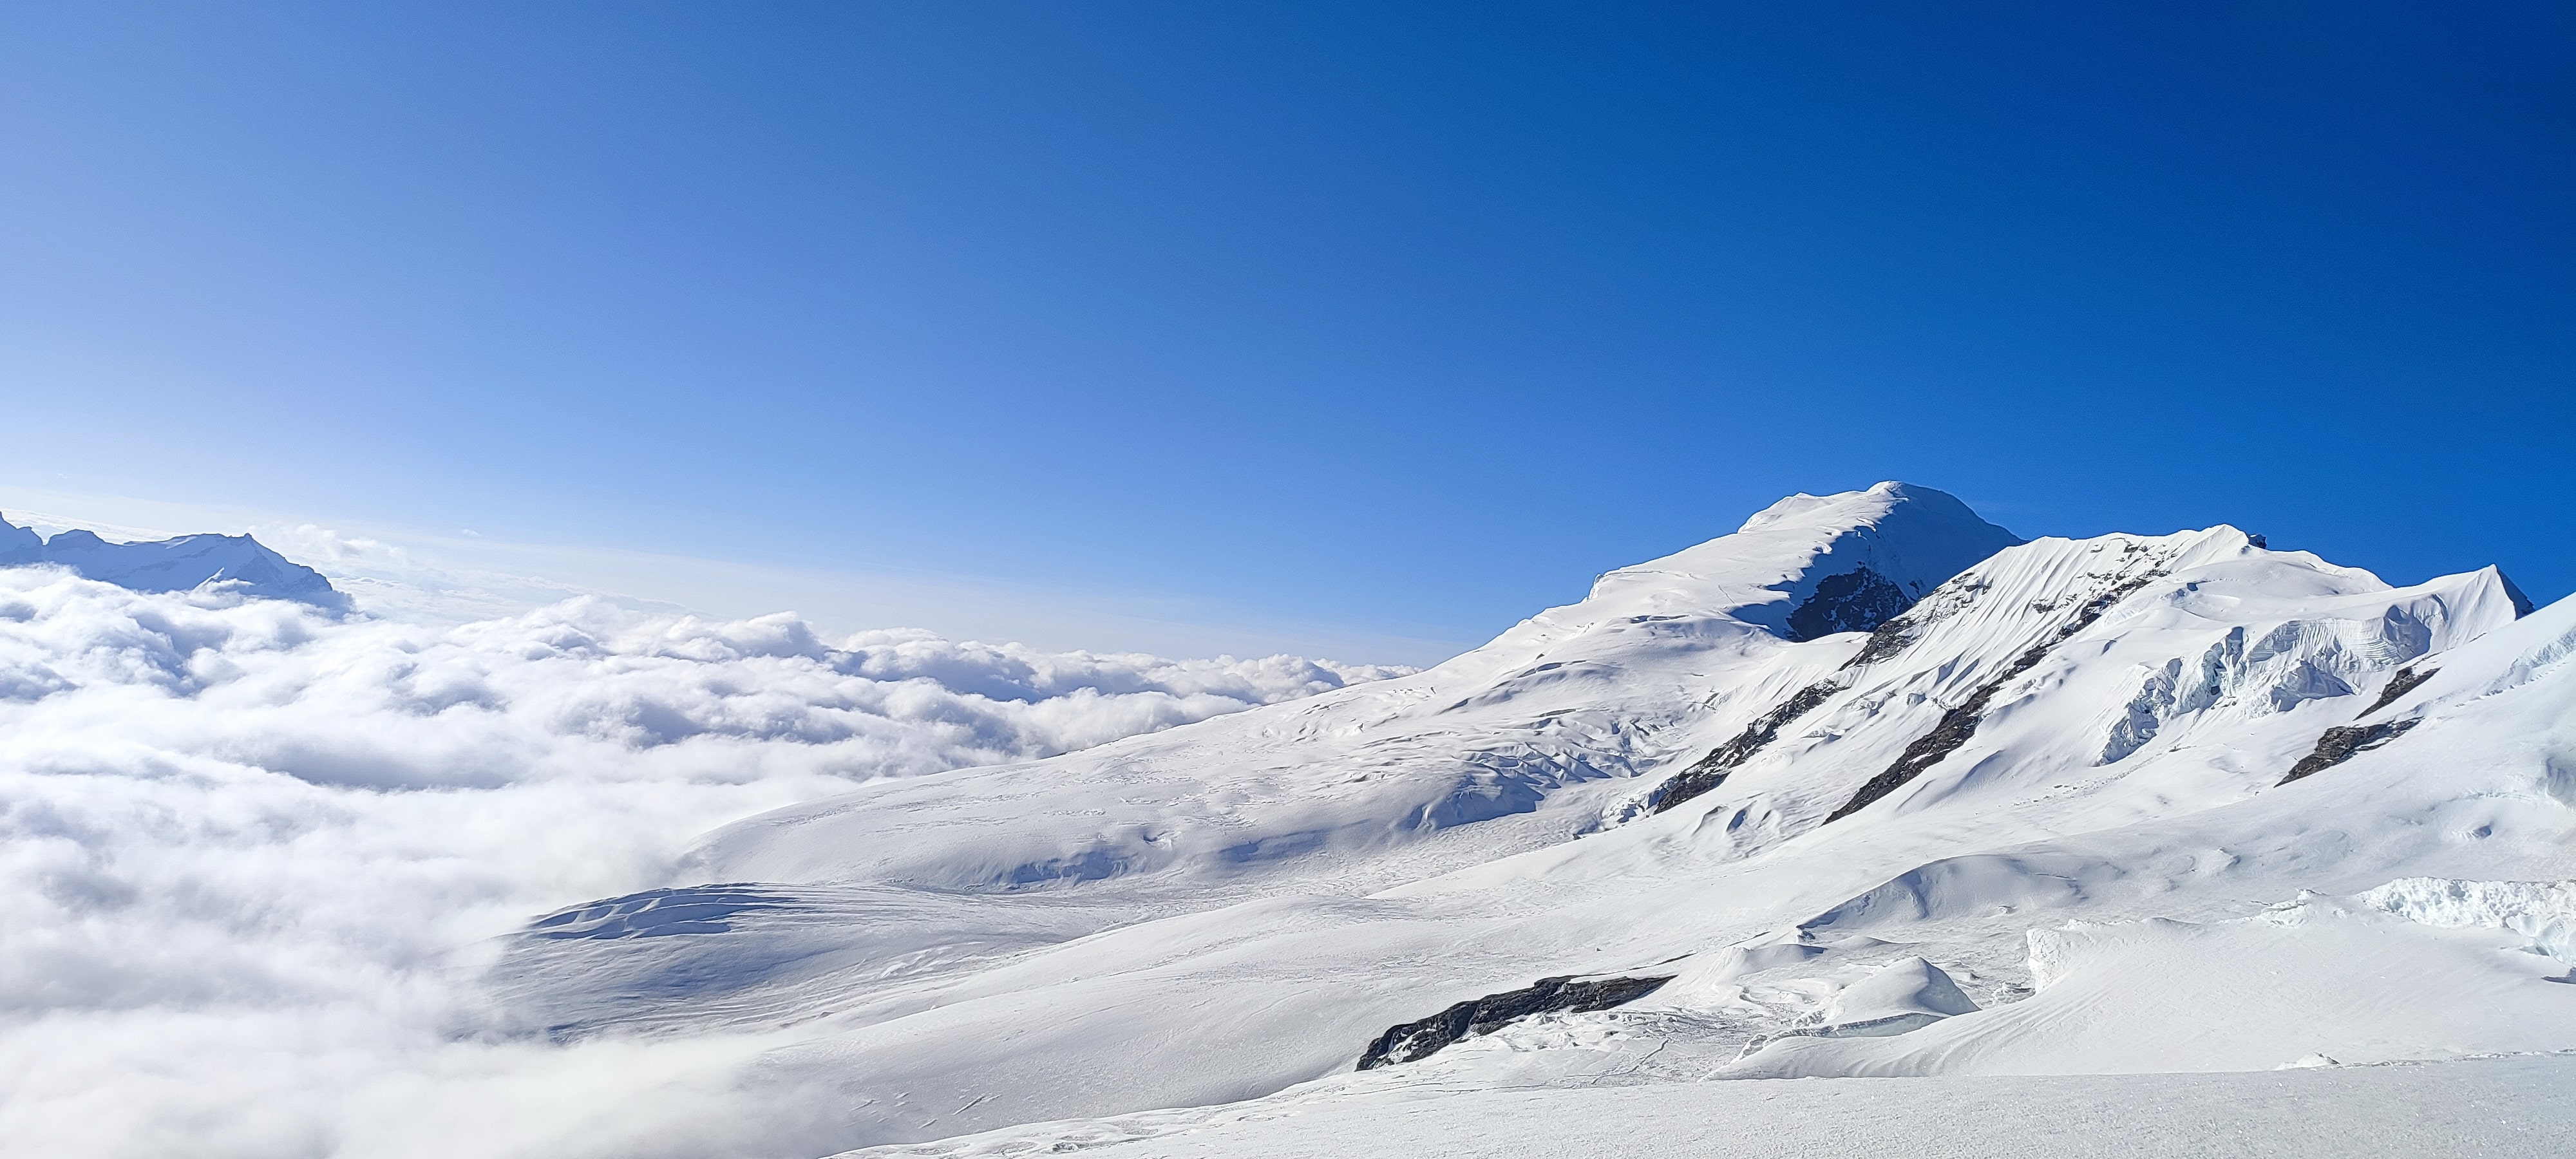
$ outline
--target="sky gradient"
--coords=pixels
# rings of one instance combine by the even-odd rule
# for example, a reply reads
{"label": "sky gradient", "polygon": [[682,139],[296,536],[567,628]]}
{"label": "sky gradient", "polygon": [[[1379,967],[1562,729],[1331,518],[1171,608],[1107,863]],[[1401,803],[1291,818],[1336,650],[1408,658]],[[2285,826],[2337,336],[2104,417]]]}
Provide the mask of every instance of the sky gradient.
{"label": "sky gradient", "polygon": [[[1113,604],[1210,628],[1202,640],[1420,641],[1349,659],[1421,661],[1580,594],[1592,575],[1723,533],[1780,495],[1902,479],[1951,491],[2022,535],[2162,532],[2226,521],[2403,583],[2496,562],[2544,603],[2576,588],[2568,514],[2576,362],[2576,21],[2565,7],[2271,3],[1924,11],[1917,6],[927,5],[12,6],[0,23],[0,386],[15,430],[0,486],[241,510],[320,522],[1021,594],[1029,607]],[[1010,631],[1051,646],[1140,646],[1098,626]],[[904,623],[905,606],[851,593],[825,620]]]}

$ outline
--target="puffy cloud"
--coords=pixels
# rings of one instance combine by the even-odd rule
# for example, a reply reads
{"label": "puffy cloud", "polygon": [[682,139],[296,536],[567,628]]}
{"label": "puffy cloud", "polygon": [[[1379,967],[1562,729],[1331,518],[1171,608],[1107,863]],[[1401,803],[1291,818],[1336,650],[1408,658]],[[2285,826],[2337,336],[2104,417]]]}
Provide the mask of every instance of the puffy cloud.
{"label": "puffy cloud", "polygon": [[446,627],[333,614],[212,592],[141,595],[44,567],[0,569],[0,955],[0,1135],[33,1153],[120,1155],[678,1154],[793,1153],[800,1128],[768,1091],[760,1130],[742,1130],[745,1093],[728,1077],[757,1041],[535,1043],[479,1037],[475,971],[497,937],[549,908],[662,884],[692,836],[729,820],[873,779],[1043,756],[1391,674],[1392,670],[1282,657],[1177,661],[1132,654],[1049,653],[886,630],[828,642],[790,615],[720,623],[575,599],[514,617]]}

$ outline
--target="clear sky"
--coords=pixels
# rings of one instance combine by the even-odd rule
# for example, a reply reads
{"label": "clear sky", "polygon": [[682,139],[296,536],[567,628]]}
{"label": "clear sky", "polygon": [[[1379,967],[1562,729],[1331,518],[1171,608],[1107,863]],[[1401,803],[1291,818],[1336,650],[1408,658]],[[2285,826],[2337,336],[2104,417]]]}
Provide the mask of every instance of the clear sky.
{"label": "clear sky", "polygon": [[87,0],[0,12],[0,483],[824,573],[929,575],[1004,590],[1162,600],[1210,623],[1313,625],[1463,646],[1582,590],[1593,574],[1722,533],[1777,496],[1902,479],[1950,490],[2023,535],[2158,532],[2225,521],[2403,582],[2497,562],[2542,601],[2576,590],[2568,504],[2576,437],[2576,18],[2565,4],[1714,5],[1290,4],[110,4]]}

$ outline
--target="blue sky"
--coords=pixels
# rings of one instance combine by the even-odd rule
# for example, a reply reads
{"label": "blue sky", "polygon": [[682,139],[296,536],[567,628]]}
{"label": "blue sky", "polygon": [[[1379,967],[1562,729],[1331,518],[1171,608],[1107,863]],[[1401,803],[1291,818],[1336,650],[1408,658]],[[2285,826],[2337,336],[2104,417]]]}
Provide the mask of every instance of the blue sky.
{"label": "blue sky", "polygon": [[2566,7],[2277,3],[2106,6],[1145,4],[12,5],[0,23],[0,392],[14,421],[0,483],[821,574],[895,575],[1073,604],[1106,600],[1293,643],[1375,637],[1419,660],[1579,595],[1593,574],[1722,533],[1779,495],[1903,479],[1950,490],[2024,535],[2164,531],[2225,521],[2403,582],[2497,562],[2543,601],[2576,589],[2567,513],[2576,370],[2576,28]]}

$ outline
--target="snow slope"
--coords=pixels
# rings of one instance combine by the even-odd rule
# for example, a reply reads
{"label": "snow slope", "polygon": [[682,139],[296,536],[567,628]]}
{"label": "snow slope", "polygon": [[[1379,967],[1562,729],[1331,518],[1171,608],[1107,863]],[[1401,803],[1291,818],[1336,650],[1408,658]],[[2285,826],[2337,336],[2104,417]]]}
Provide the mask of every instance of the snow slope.
{"label": "snow slope", "polygon": [[[1538,614],[1482,647],[1422,673],[1320,696],[1286,711],[1265,711],[1036,765],[968,771],[849,795],[739,826],[711,838],[699,863],[708,879],[887,881],[943,889],[982,890],[1142,876],[1168,879],[1195,897],[1294,863],[1297,875],[1350,874],[1385,883],[1567,836],[1581,826],[1558,801],[1563,789],[1639,775],[1698,745],[1697,734],[1724,714],[1710,696],[1785,656],[1787,626],[1827,578],[1864,573],[1921,592],[2015,540],[1945,494],[1892,483],[1837,497],[1795,496],[1751,518],[1737,534],[1601,577],[1584,602]],[[1459,828],[1500,820],[1462,843],[1439,840]]]}
{"label": "snow slope", "polygon": [[[722,624],[580,602],[446,629],[262,598],[231,581],[141,592],[46,567],[0,568],[0,1150],[48,1154],[806,1156],[881,1145],[902,1153],[1346,1154],[1364,1147],[1465,1154],[1764,1149],[1816,1154],[2563,1154],[2576,985],[2576,600],[2534,611],[2492,568],[2402,587],[2222,528],[2022,543],[1938,492],[1892,485],[1781,502],[1724,538],[1601,578],[1591,593],[1433,671],[1395,675],[1310,663],[1052,654],[877,632],[829,645],[789,615]],[[1388,1066],[1354,1069],[1390,1027],[1427,1025]]]}
{"label": "snow slope", "polygon": [[1862,493],[1784,500],[1731,536],[1603,577],[1585,602],[1547,612],[1440,668],[1048,759],[879,785],[713,833],[666,893],[557,914],[514,944],[493,976],[514,1025],[572,1039],[767,1034],[754,1087],[808,1118],[802,1143],[899,1144],[1031,1123],[1098,1119],[1334,1087],[1381,1030],[1550,977],[1673,979],[1614,1010],[1536,1015],[1370,1075],[1455,1090],[1792,1076],[2134,1074],[2443,1059],[2576,1048],[2562,881],[2576,874],[2576,602],[2533,613],[2493,568],[2400,588],[2303,553],[2269,551],[2233,528],[2020,543],[1940,493],[1885,483]]}
{"label": "snow slope", "polygon": [[1075,1151],[1102,1159],[1326,1159],[1371,1154],[1551,1159],[1569,1155],[1650,1158],[1707,1155],[1790,1155],[1805,1159],[2108,1159],[2138,1156],[2244,1159],[2419,1159],[2432,1154],[2541,1159],[2576,1152],[2576,1057],[2560,1055],[2369,1068],[2306,1068],[2264,1073],[1977,1077],[1894,1080],[1844,1079],[1802,1083],[1661,1083],[1470,1089],[1431,1083],[1321,1081],[1250,1102],[1004,1129],[928,1145],[899,1145],[848,1153],[842,1159],[1001,1159]]}

